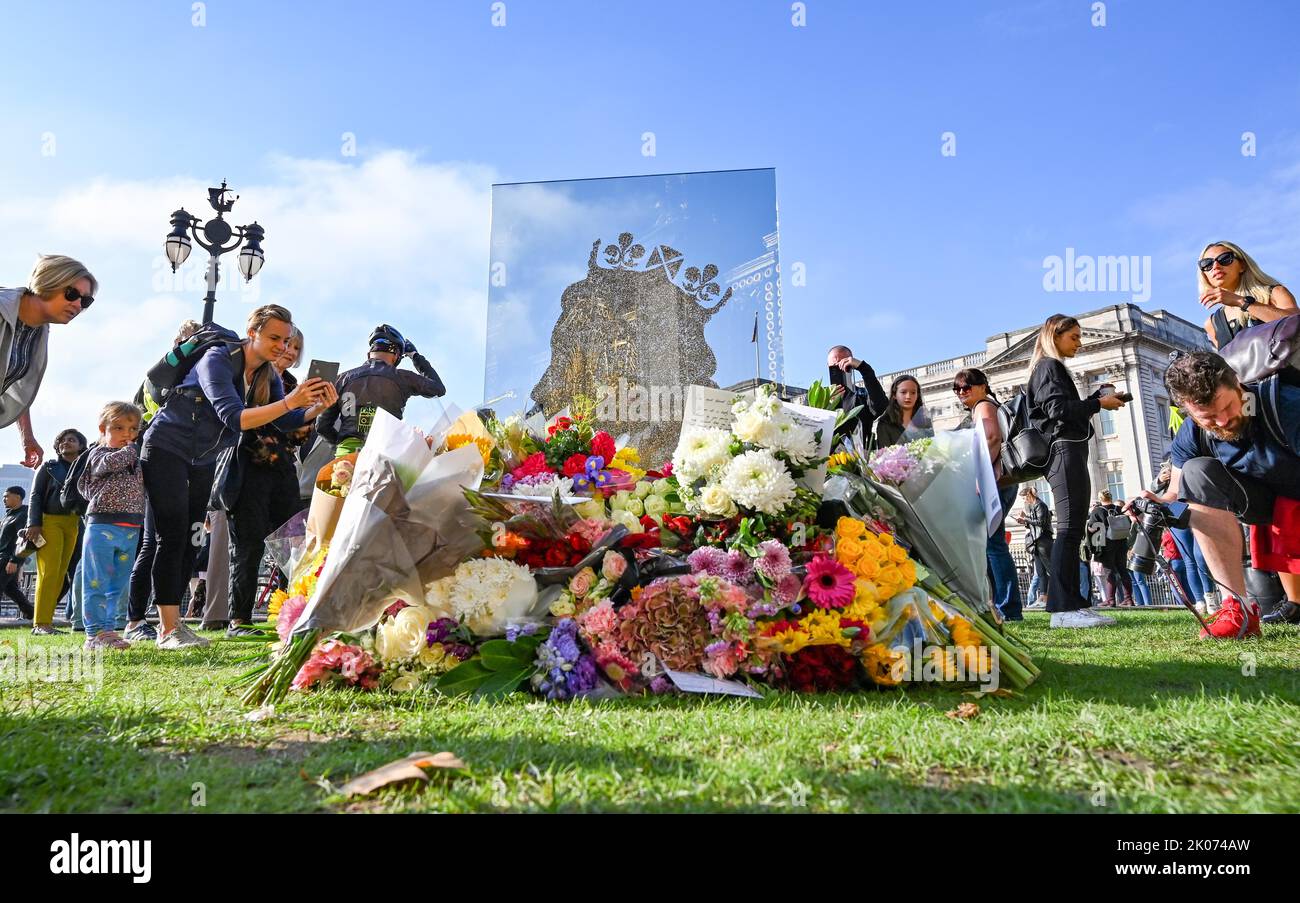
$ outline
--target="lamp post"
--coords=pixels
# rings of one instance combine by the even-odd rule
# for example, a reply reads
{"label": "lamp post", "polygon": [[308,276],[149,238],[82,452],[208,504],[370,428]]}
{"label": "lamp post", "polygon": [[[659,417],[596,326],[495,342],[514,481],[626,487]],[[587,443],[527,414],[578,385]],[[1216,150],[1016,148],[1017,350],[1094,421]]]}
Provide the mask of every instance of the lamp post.
{"label": "lamp post", "polygon": [[243,246],[238,255],[239,270],[248,282],[258,273],[264,261],[261,241],[264,237],[264,229],[254,221],[249,225],[233,227],[224,220],[224,214],[231,211],[238,196],[226,198],[230,192],[224,179],[219,188],[208,188],[209,203],[217,213],[216,217],[204,223],[182,208],[173,213],[170,221],[173,228],[165,240],[165,250],[173,272],[186,261],[192,248],[191,238],[210,253],[206,280],[207,290],[204,300],[203,324],[212,322],[216,297],[215,292],[219,279],[219,256]]}

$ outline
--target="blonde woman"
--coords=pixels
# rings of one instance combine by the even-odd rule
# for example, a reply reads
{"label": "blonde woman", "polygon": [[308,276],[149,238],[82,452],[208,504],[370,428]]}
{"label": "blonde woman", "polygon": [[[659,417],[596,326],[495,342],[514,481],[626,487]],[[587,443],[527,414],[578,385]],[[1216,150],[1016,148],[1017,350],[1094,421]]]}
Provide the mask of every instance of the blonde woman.
{"label": "blonde woman", "polygon": [[93,303],[99,285],[85,266],[74,258],[58,255],[40,255],[25,288],[0,288],[0,362],[5,368],[0,394],[0,429],[17,421],[25,454],[23,464],[30,468],[39,467],[45,452],[37,441],[31,423],[29,410],[36,397],[46,368],[49,324],[68,324]]}
{"label": "blonde woman", "polygon": [[217,456],[223,449],[234,446],[243,431],[274,423],[282,430],[293,430],[303,425],[304,412],[312,416],[337,399],[333,386],[319,379],[308,380],[286,395],[272,363],[285,354],[293,329],[290,312],[277,304],[256,308],[249,317],[245,341],[233,348],[221,344],[208,349],[167,397],[146,433],[141,456],[141,468],[157,540],[152,569],[153,591],[161,622],[157,637],[158,648],[178,649],[209,644],[181,622],[179,605],[185,582],[191,571],[208,505]]}
{"label": "blonde woman", "polygon": [[1081,400],[1066,361],[1074,357],[1082,346],[1082,328],[1075,318],[1056,313],[1042,325],[1032,356],[1027,390],[1031,423],[1053,443],[1047,476],[1055,505],[1056,535],[1052,546],[1047,605],[1051,628],[1083,628],[1113,625],[1114,620],[1090,612],[1074,577],[1089,508],[1088,442],[1091,418],[1102,409],[1117,410],[1125,404],[1118,395],[1099,392]]}
{"label": "blonde woman", "polygon": [[1272,321],[1300,312],[1293,294],[1276,280],[1263,272],[1255,261],[1235,243],[1220,241],[1206,246],[1198,260],[1198,282],[1200,303],[1212,313],[1205,323],[1206,333],[1216,348],[1221,347],[1243,327]]}

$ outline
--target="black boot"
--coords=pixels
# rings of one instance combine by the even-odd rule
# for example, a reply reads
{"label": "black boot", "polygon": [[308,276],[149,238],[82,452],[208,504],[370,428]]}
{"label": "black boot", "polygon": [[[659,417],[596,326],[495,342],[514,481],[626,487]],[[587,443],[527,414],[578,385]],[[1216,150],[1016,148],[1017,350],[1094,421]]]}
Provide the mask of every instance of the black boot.
{"label": "black boot", "polygon": [[1260,620],[1262,624],[1276,624],[1283,623],[1295,625],[1300,624],[1300,605],[1290,601],[1283,601],[1266,615],[1262,616]]}

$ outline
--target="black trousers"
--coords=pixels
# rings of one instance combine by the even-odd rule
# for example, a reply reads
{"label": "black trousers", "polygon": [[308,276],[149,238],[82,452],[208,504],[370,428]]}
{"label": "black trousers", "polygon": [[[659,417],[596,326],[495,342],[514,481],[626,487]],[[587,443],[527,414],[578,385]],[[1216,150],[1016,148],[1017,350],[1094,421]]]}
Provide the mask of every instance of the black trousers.
{"label": "black trousers", "polygon": [[31,619],[34,614],[34,610],[21,586],[21,571],[10,575],[0,568],[0,597],[7,597],[16,604],[24,618]]}
{"label": "black trousers", "polygon": [[297,478],[293,469],[260,467],[251,464],[245,458],[243,482],[236,504],[229,512],[231,572],[230,577],[230,608],[232,620],[251,621],[257,587],[258,574],[265,549],[265,538],[301,510]]}
{"label": "black trousers", "polygon": [[157,547],[157,539],[151,505],[146,500],[144,524],[131,574],[129,588],[129,609],[128,620],[132,622],[145,620],[146,615],[152,592],[152,569]]}
{"label": "black trousers", "polygon": [[1055,444],[1047,478],[1053,494],[1056,532],[1052,548],[1047,607],[1048,612],[1063,612],[1088,607],[1090,602],[1079,593],[1079,558],[1090,504],[1090,481],[1087,468],[1088,450],[1086,442],[1061,442]]}
{"label": "black trousers", "polygon": [[146,493],[153,519],[156,544],[151,571],[153,592],[156,604],[179,606],[188,577],[192,572],[195,558],[204,533],[203,528],[216,464],[195,465],[166,450],[152,447],[141,463]]}
{"label": "black trousers", "polygon": [[[1049,561],[1051,545],[1045,538],[1034,544],[1030,551],[1031,561],[1036,573],[1038,593],[1045,595],[1047,592],[1050,572]],[[1037,600],[1028,600],[1031,604]]]}

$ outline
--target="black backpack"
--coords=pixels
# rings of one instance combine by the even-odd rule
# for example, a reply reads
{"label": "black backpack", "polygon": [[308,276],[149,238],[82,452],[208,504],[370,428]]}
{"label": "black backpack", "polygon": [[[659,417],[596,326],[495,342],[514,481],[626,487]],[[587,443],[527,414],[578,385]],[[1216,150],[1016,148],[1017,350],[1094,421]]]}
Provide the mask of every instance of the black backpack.
{"label": "black backpack", "polygon": [[242,338],[233,331],[214,323],[206,323],[188,338],[178,344],[147,372],[146,384],[152,400],[161,406],[169,393],[181,383],[204,353],[213,347],[242,345]]}
{"label": "black backpack", "polygon": [[1021,391],[1005,402],[998,405],[998,420],[1003,438],[999,459],[1002,472],[999,484],[1005,486],[1023,483],[1041,478],[1046,475],[1050,458],[1051,444],[1046,435],[1030,423],[1030,405],[1027,392]]}
{"label": "black backpack", "polygon": [[89,447],[77,457],[70,467],[59,494],[60,503],[66,512],[80,516],[84,515],[88,507],[88,500],[83,496],[78,487],[78,483],[85,470],[90,450]]}

